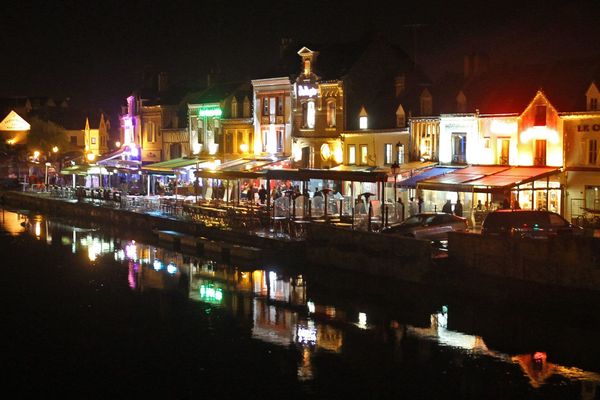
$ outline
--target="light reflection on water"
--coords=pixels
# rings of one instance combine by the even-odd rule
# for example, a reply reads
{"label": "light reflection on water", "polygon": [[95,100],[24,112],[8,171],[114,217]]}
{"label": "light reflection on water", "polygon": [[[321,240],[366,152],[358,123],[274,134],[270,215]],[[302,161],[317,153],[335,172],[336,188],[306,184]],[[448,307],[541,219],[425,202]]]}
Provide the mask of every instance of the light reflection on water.
{"label": "light reflection on water", "polygon": [[[13,236],[26,233],[48,244],[60,244],[75,254],[85,255],[92,267],[103,257],[109,257],[127,266],[127,284],[132,290],[141,291],[153,289],[184,291],[191,300],[204,303],[212,307],[221,307],[241,316],[251,323],[252,338],[283,347],[296,346],[300,351],[297,374],[299,380],[306,381],[314,378],[313,358],[318,352],[343,353],[347,335],[354,330],[374,330],[381,327],[370,320],[368,312],[352,312],[327,304],[320,304],[309,298],[305,277],[299,273],[288,277],[275,269],[246,269],[199,257],[185,255],[175,251],[131,240],[108,238],[100,230],[79,228],[51,221],[40,215],[26,215],[2,210],[2,232]],[[561,376],[570,380],[583,382],[581,398],[593,398],[599,392],[600,374],[549,362],[546,352],[540,351],[529,354],[508,354],[488,348],[483,337],[448,329],[448,321],[452,311],[448,306],[441,306],[438,311],[429,316],[430,326],[416,326],[391,320],[388,327],[399,343],[403,338],[413,338],[465,353],[470,357],[488,357],[520,368],[532,388],[540,388],[553,376]]]}

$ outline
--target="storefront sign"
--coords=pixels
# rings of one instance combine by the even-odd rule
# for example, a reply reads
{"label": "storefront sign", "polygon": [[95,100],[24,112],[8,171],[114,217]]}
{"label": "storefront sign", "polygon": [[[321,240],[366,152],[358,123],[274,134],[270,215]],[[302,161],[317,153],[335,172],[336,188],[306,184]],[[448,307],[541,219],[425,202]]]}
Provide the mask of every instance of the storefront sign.
{"label": "storefront sign", "polygon": [[26,131],[30,130],[30,124],[28,123],[22,118],[14,111],[11,111],[8,115],[0,124],[0,131]]}
{"label": "storefront sign", "polygon": [[306,86],[308,85],[299,85],[298,88],[298,96],[309,97],[313,97],[317,95],[318,91],[316,87]]}
{"label": "storefront sign", "polygon": [[577,127],[577,131],[580,132],[588,132],[592,131],[596,132],[600,131],[600,124],[587,124],[583,125],[578,125]]}

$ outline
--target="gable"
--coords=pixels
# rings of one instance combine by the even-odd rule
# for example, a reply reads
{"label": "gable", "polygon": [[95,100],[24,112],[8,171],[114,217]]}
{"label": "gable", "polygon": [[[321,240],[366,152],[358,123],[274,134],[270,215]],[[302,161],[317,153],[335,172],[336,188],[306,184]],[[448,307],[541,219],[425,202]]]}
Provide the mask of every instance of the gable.
{"label": "gable", "polygon": [[30,124],[21,117],[13,110],[4,118],[4,119],[0,124],[0,131],[29,131],[31,127]]}

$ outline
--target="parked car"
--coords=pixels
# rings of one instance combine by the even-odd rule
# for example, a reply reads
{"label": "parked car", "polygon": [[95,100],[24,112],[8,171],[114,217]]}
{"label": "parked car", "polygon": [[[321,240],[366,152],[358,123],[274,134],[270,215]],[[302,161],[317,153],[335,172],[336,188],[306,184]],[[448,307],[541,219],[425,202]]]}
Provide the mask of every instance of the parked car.
{"label": "parked car", "polygon": [[452,214],[444,213],[421,213],[410,217],[402,222],[382,229],[382,233],[391,234],[397,234],[421,239],[434,240],[447,240],[448,232],[453,231],[467,231],[467,222],[466,218],[456,216]]}
{"label": "parked car", "polygon": [[498,210],[488,214],[482,224],[481,234],[486,235],[501,235],[526,238],[546,238],[561,235],[575,235],[582,234],[583,229],[570,223],[558,214],[553,212],[545,211],[523,210]]}

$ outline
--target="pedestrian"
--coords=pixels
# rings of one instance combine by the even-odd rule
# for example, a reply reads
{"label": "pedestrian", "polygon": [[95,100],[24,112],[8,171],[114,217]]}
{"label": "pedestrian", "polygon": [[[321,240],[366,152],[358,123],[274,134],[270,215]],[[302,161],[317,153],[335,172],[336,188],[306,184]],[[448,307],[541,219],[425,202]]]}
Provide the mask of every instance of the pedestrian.
{"label": "pedestrian", "polygon": [[505,197],[502,204],[502,209],[510,209],[510,203],[508,199],[508,198]]}
{"label": "pedestrian", "polygon": [[410,198],[409,207],[409,216],[413,216],[416,215],[418,211],[418,207],[414,197],[412,197]]}
{"label": "pedestrian", "polygon": [[442,211],[443,213],[452,214],[452,208],[451,201],[449,198],[444,205],[443,204]]}
{"label": "pedestrian", "polygon": [[458,198],[454,208],[454,214],[457,216],[462,217],[463,215],[463,207],[461,202]]}
{"label": "pedestrian", "polygon": [[260,204],[264,204],[266,200],[267,196],[267,192],[264,186],[265,185],[261,185],[260,190],[259,188],[258,195]]}
{"label": "pedestrian", "polygon": [[483,210],[483,206],[481,200],[478,200],[478,202],[476,208],[477,211],[481,211]]}
{"label": "pedestrian", "polygon": [[397,208],[400,220],[403,221],[405,217],[405,206],[401,197],[398,197],[397,202]]}
{"label": "pedestrian", "polygon": [[423,198],[419,196],[418,199],[418,212],[421,213],[424,211],[424,202]]}

